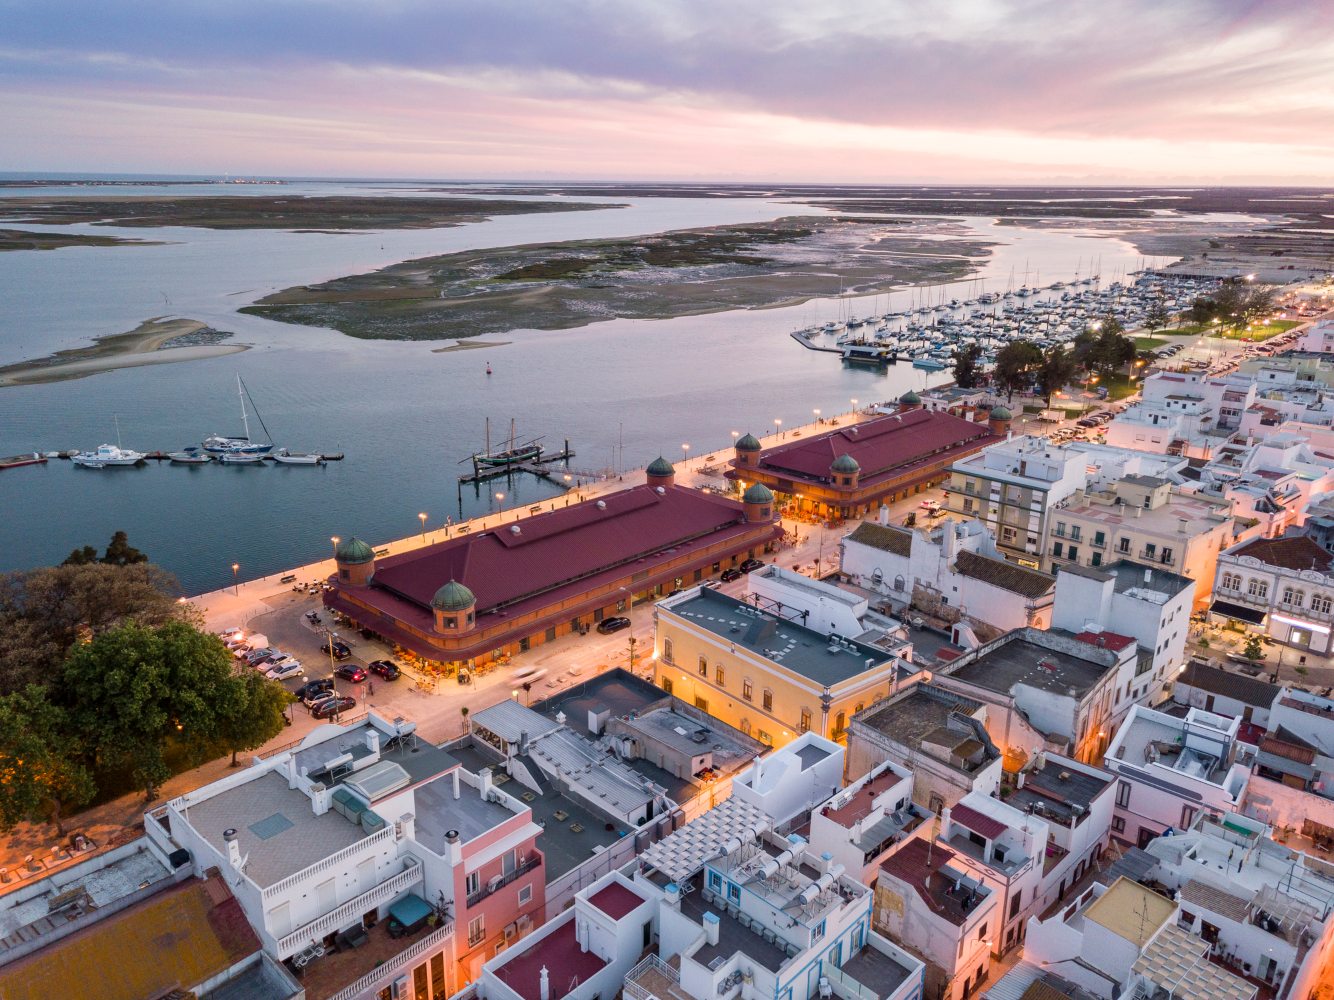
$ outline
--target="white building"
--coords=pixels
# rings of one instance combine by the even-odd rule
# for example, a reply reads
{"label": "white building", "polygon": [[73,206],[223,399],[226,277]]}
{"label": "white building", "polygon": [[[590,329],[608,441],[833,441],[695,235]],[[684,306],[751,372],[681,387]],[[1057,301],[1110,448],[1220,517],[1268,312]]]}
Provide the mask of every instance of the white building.
{"label": "white building", "polygon": [[1290,850],[1274,842],[1263,824],[1234,813],[1213,820],[1202,816],[1192,829],[1152,841],[1145,850],[1159,861],[1151,876],[1177,893],[1179,927],[1204,939],[1223,963],[1272,987],[1278,1000],[1305,998],[1334,958],[1334,877],[1327,863]]}
{"label": "white building", "polygon": [[1237,740],[1239,722],[1192,707],[1182,719],[1135,704],[1109,746],[1102,765],[1118,777],[1112,831],[1117,840],[1142,846],[1166,831],[1188,829],[1199,814],[1218,816],[1237,809],[1246,787],[1253,748]]}
{"label": "white building", "polygon": [[732,779],[732,796],[755,807],[771,818],[776,828],[783,828],[795,820],[804,819],[810,811],[838,791],[843,782],[845,750],[844,746],[809,732],[760,758]]}
{"label": "white building", "polygon": [[1281,692],[1281,688],[1266,681],[1191,660],[1176,676],[1171,699],[1180,706],[1195,707],[1229,718],[1236,718],[1264,729],[1268,727],[1271,708]]}
{"label": "white building", "polygon": [[1161,400],[1147,400],[1132,404],[1123,410],[1107,424],[1105,441],[1107,445],[1163,454],[1173,453],[1193,458],[1209,458],[1212,452],[1213,443],[1225,439],[1226,432],[1220,437],[1215,428],[1216,413],[1204,400],[1184,395],[1169,395]]}
{"label": "white building", "polygon": [[854,584],[885,596],[896,603],[938,606],[1002,632],[1031,625],[1042,629],[1049,624],[1055,581],[1051,576],[1007,561],[997,548],[988,528],[979,520],[950,521],[925,529],[903,529],[888,525],[884,507],[879,524],[864,522],[840,541],[840,569]]}
{"label": "white building", "polygon": [[911,771],[890,761],[886,761],[854,781],[810,812],[809,838],[812,850],[822,855],[827,852],[854,878],[872,885],[880,861],[897,843],[916,833],[927,833],[922,827],[932,815],[912,802],[913,776]]}
{"label": "white building", "polygon": [[1294,346],[1297,350],[1318,353],[1334,353],[1334,321],[1328,320],[1322,320],[1311,325],[1303,333]]}
{"label": "white building", "polygon": [[1219,554],[1211,614],[1217,619],[1237,621],[1261,631],[1290,647],[1323,655],[1334,650],[1331,637],[1334,626],[1334,556],[1308,536],[1291,536],[1282,538],[1258,539],[1238,544]]}

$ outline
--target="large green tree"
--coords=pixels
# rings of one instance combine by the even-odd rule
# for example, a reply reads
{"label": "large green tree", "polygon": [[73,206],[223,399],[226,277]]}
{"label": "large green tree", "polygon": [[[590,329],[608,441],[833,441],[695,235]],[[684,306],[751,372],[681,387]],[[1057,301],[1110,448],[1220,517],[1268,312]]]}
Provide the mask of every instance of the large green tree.
{"label": "large green tree", "polygon": [[953,373],[955,382],[958,387],[968,389],[977,387],[981,380],[981,361],[983,352],[980,346],[976,344],[968,344],[961,348],[955,355]]}
{"label": "large green tree", "polygon": [[88,565],[99,561],[112,565],[122,566],[148,562],[147,555],[128,544],[127,532],[116,531],[100,560],[94,547],[86,545],[72,551],[61,565]]}
{"label": "large green tree", "polygon": [[93,777],[81,759],[81,743],[71,731],[66,712],[50,702],[44,689],[34,685],[22,691],[0,697],[0,832],[8,832],[21,821],[50,821],[61,836],[65,833],[63,822],[64,810],[86,804],[96,792]]}
{"label": "large green tree", "polygon": [[73,648],[65,664],[59,696],[67,698],[71,728],[82,736],[98,769],[125,769],[150,801],[172,770],[168,754],[189,766],[202,762],[223,741],[225,716],[242,697],[235,688],[243,679],[233,671],[233,660],[219,640],[183,622],[173,621],[155,628],[131,622],[110,629]]}
{"label": "large green tree", "polygon": [[1028,388],[1032,383],[1043,362],[1042,352],[1032,343],[1025,341],[1019,341],[1008,344],[998,352],[993,377],[997,388],[1007,393],[1007,398],[1012,399],[1014,392]]}
{"label": "large green tree", "polygon": [[1154,298],[1146,310],[1143,322],[1146,329],[1151,333],[1168,325],[1171,320],[1171,314],[1162,297]]}
{"label": "large green tree", "polygon": [[1077,336],[1072,346],[1072,355],[1078,365],[1091,373],[1106,377],[1134,360],[1136,352],[1134,341],[1124,335],[1124,325],[1115,317],[1110,315],[1090,325]]}
{"label": "large green tree", "polygon": [[174,577],[152,564],[138,563],[122,566],[98,562],[0,574],[0,694],[16,692],[33,683],[48,685],[58,674],[68,652],[77,642],[130,619],[150,627],[178,620],[198,622],[198,616],[189,605],[178,603]]}
{"label": "large green tree", "polygon": [[286,689],[254,672],[248,672],[236,678],[226,705],[220,707],[218,744],[222,750],[231,753],[231,766],[238,766],[238,753],[258,748],[278,734],[284,727],[284,712],[293,699]]}
{"label": "large green tree", "polygon": [[1076,377],[1078,367],[1071,353],[1062,346],[1058,345],[1046,350],[1037,373],[1037,382],[1039,390],[1045,398],[1046,405],[1050,406],[1052,396],[1067,385]]}

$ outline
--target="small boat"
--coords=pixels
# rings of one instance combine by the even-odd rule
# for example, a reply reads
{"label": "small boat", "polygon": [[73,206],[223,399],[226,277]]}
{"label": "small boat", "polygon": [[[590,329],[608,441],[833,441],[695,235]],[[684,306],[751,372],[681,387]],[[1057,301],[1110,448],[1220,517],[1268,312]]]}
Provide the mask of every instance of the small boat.
{"label": "small boat", "polygon": [[940,371],[948,366],[944,363],[930,356],[914,358],[912,363],[914,368],[930,371]]}
{"label": "small boat", "polygon": [[241,465],[259,465],[263,463],[264,456],[260,454],[241,452],[228,452],[218,456],[217,460],[222,464]]}
{"label": "small boat", "polygon": [[49,456],[45,456],[37,453],[27,454],[0,458],[0,468],[6,468],[45,463]]}
{"label": "small boat", "polygon": [[486,447],[484,451],[475,454],[470,458],[477,466],[491,468],[502,468],[540,459],[542,454],[540,439],[516,444],[514,422],[511,420],[511,431],[508,441],[508,447],[502,450],[493,451],[490,446],[489,418],[486,423]]}
{"label": "small boat", "polygon": [[173,464],[200,465],[212,462],[212,457],[195,447],[187,447],[181,451],[168,453],[168,457]]}
{"label": "small boat", "polygon": [[323,464],[324,460],[323,456],[319,454],[292,452],[285,448],[272,453],[269,457],[279,464],[292,465],[314,465]]}
{"label": "small boat", "polygon": [[88,468],[124,467],[143,465],[145,457],[144,453],[124,449],[108,444],[103,444],[92,452],[81,452],[74,455],[72,460],[76,465]]}

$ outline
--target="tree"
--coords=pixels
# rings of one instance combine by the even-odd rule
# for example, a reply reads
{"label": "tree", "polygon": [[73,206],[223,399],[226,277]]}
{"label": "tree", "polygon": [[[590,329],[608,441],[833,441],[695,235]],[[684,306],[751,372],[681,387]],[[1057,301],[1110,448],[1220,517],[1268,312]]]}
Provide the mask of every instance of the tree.
{"label": "tree", "polygon": [[1270,286],[1251,286],[1240,307],[1240,316],[1245,322],[1250,323],[1268,316],[1275,310],[1275,290]]}
{"label": "tree", "polygon": [[73,550],[69,556],[61,563],[62,566],[81,565],[89,565],[98,562],[97,550],[92,546],[86,545],[81,548]]}
{"label": "tree", "polygon": [[1247,638],[1243,653],[1246,658],[1253,661],[1257,661],[1263,658],[1264,653],[1259,635],[1252,633]]}
{"label": "tree", "polygon": [[1072,346],[1073,357],[1078,365],[1091,373],[1103,376],[1109,375],[1135,359],[1136,351],[1133,340],[1124,335],[1124,326],[1115,316],[1109,315],[1084,329],[1076,338]]}
{"label": "tree", "polygon": [[221,749],[231,753],[231,767],[238,766],[237,756],[239,752],[257,749],[282,731],[285,721],[285,710],[294,698],[280,685],[268,680],[256,672],[248,672],[235,678],[235,683],[230,686],[228,704],[220,708],[219,733],[218,743]]}
{"label": "tree", "polygon": [[53,824],[58,835],[64,836],[63,815],[66,809],[88,803],[96,792],[92,777],[80,758],[78,741],[72,738],[65,713],[47,699],[47,692],[34,685],[20,691],[0,698],[0,832],[9,832],[17,823],[33,820],[47,820]]}
{"label": "tree", "polygon": [[188,765],[200,763],[224,740],[224,722],[238,697],[234,687],[242,680],[233,671],[233,660],[217,637],[201,632],[184,622],[173,621],[155,628],[132,622],[114,627],[73,648],[65,664],[58,696],[68,699],[70,725],[84,740],[98,770],[125,768],[152,801],[160,784],[172,773],[167,758],[169,750]]}
{"label": "tree", "polygon": [[998,352],[996,359],[996,365],[993,377],[997,388],[1007,393],[1007,399],[1012,399],[1014,392],[1029,387],[1043,360],[1042,352],[1034,344],[1024,341],[1018,341],[1007,345]]}
{"label": "tree", "polygon": [[983,352],[980,346],[976,344],[970,344],[963,347],[955,356],[953,372],[956,385],[961,388],[969,389],[977,387],[981,379],[981,370],[980,365]]}
{"label": "tree", "polygon": [[1077,366],[1071,353],[1059,345],[1047,350],[1037,374],[1038,386],[1049,408],[1053,394],[1066,386],[1077,374]]}
{"label": "tree", "polygon": [[1171,320],[1171,314],[1163,300],[1160,296],[1151,302],[1144,315],[1144,325],[1150,333],[1167,326]]}
{"label": "tree", "polygon": [[144,553],[128,544],[127,532],[122,531],[116,531],[103,556],[101,562],[112,565],[123,566],[148,562],[148,558]]}
{"label": "tree", "polygon": [[31,683],[46,685],[58,676],[68,651],[80,640],[131,619],[152,627],[171,621],[199,621],[197,612],[175,600],[176,584],[172,576],[149,562],[122,566],[94,563],[62,565],[0,575],[0,694],[16,692]]}
{"label": "tree", "polygon": [[1211,298],[1202,296],[1194,299],[1188,313],[1190,320],[1194,323],[1200,325],[1210,323],[1218,314],[1218,304]]}

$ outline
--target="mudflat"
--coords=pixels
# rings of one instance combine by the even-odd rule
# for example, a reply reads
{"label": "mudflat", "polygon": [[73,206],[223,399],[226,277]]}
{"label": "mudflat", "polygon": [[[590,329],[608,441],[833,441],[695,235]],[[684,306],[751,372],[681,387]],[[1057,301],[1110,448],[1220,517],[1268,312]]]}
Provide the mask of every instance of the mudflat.
{"label": "mudflat", "polygon": [[134,240],[98,235],[32,231],[0,228],[0,251],[47,250],[78,246],[101,247],[124,246],[155,246],[163,244],[156,241]]}
{"label": "mudflat", "polygon": [[144,321],[133,331],[98,338],[92,345],[60,351],[47,356],[0,367],[0,387],[48,383],[80,378],[110,370],[223,356],[247,350],[249,345],[222,343],[231,335],[191,319],[158,317]]}
{"label": "mudflat", "polygon": [[818,217],[789,217],[766,223],[681,230],[641,237],[534,244],[462,252],[404,262],[374,272],[279,291],[240,311],[284,322],[330,328],[360,338],[410,340],[460,339],[517,329],[565,329],[616,318],[650,319],[796,304],[810,298],[966,278],[991,245],[968,237],[958,224],[936,220],[895,220]]}
{"label": "mudflat", "polygon": [[151,197],[100,197],[92,196],[0,198],[0,217],[21,224],[60,224],[87,223],[125,227],[187,226],[214,229],[295,229],[337,231],[383,229],[440,228],[481,221],[494,216],[611,209],[622,205],[569,202],[528,202],[493,199],[464,198],[323,196],[319,197],[265,195],[220,197],[163,195]]}

